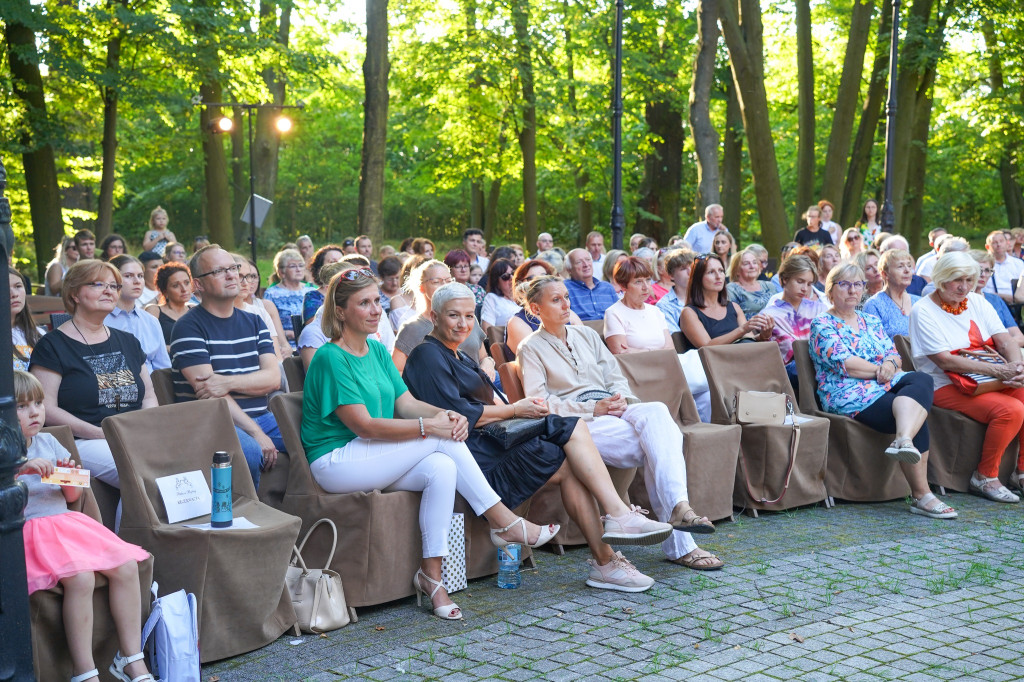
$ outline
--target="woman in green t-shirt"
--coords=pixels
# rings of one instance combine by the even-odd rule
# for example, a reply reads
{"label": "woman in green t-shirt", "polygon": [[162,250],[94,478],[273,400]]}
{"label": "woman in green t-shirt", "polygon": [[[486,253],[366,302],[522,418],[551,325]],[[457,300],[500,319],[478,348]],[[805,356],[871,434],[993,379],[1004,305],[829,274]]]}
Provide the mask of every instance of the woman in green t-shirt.
{"label": "woman in green t-shirt", "polygon": [[304,384],[302,438],[313,477],[322,488],[334,494],[378,489],[423,491],[420,518],[424,559],[413,580],[419,602],[420,593],[429,595],[435,616],[456,621],[463,616],[441,586],[441,558],[448,554],[447,537],[456,491],[463,495],[476,513],[485,517],[491,526],[491,538],[496,547],[518,542],[535,548],[549,541],[560,530],[557,525],[539,527],[516,516],[504,505],[487,481],[464,442],[468,435],[468,419],[452,410],[443,410],[412,398],[384,346],[368,336],[375,332],[382,312],[377,281],[368,269],[343,271],[333,278],[327,292],[322,320],[323,332],[332,340],[317,351],[310,364]]}

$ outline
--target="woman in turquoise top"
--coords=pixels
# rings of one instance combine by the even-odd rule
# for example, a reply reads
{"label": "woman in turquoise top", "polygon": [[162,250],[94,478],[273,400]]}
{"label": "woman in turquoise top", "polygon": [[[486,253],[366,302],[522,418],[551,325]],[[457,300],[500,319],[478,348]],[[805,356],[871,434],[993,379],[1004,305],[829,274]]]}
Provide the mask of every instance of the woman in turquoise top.
{"label": "woman in turquoise top", "polygon": [[866,285],[864,273],[855,263],[845,262],[832,269],[826,280],[826,293],[834,307],[811,321],[810,354],[815,366],[819,401],[825,411],[846,415],[882,433],[895,433],[896,437],[884,453],[898,461],[911,489],[911,512],[937,519],[956,518],[956,512],[933,495],[927,481],[928,432],[926,418],[932,404],[934,386],[931,377],[921,372],[901,372],[902,360],[877,317],[856,310]]}
{"label": "woman in turquoise top", "polygon": [[434,614],[442,619],[457,620],[463,616],[441,585],[441,559],[448,554],[447,537],[456,491],[463,495],[476,513],[485,517],[491,525],[491,538],[496,547],[518,542],[535,548],[549,541],[560,529],[555,525],[539,527],[514,515],[491,488],[464,442],[469,434],[467,418],[451,410],[442,410],[412,398],[384,346],[367,336],[376,332],[381,313],[379,286],[371,271],[364,269],[341,272],[333,278],[327,292],[322,321],[323,331],[331,340],[317,351],[309,367],[304,384],[302,438],[314,480],[329,493],[346,493],[379,489],[423,491],[420,513],[423,561],[413,580],[419,604],[421,593],[429,595]]}

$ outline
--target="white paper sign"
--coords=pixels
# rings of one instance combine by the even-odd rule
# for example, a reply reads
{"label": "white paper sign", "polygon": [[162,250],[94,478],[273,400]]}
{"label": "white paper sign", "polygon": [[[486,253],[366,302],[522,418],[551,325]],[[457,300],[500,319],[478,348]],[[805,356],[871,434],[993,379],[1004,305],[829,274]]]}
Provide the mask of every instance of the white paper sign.
{"label": "white paper sign", "polygon": [[245,517],[237,517],[233,519],[232,526],[226,527],[212,527],[210,522],[198,524],[182,524],[187,527],[196,529],[218,531],[223,530],[254,529],[259,527],[250,521]]}
{"label": "white paper sign", "polygon": [[167,513],[168,522],[173,523],[206,515],[211,513],[212,505],[212,497],[210,489],[201,471],[196,470],[155,479]]}

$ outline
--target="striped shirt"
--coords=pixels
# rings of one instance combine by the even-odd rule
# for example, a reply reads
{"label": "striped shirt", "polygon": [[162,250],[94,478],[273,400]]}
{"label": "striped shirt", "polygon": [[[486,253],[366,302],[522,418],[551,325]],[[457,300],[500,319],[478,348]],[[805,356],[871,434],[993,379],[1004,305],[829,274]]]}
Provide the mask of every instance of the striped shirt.
{"label": "striped shirt", "polygon": [[[176,403],[195,399],[194,391],[182,372],[184,368],[200,365],[211,365],[215,373],[223,375],[252,374],[260,369],[260,355],[267,354],[276,357],[276,352],[267,327],[258,315],[233,308],[231,318],[219,318],[200,306],[191,309],[177,321],[172,331],[170,348]],[[231,396],[247,415],[254,418],[267,413],[268,396],[246,396],[232,393]]]}

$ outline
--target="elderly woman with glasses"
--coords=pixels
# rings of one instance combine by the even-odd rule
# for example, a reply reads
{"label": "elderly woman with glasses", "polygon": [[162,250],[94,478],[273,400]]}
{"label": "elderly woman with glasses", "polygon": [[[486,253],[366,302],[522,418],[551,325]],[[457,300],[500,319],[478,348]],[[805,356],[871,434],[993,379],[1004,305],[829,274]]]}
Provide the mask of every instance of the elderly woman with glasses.
{"label": "elderly woman with glasses", "polygon": [[819,402],[827,412],[846,415],[882,433],[895,433],[896,437],[884,453],[897,461],[911,489],[911,513],[938,519],[956,518],[956,512],[932,494],[927,481],[927,464],[929,437],[926,419],[932,404],[932,379],[923,372],[902,372],[902,360],[877,317],[856,310],[866,283],[863,271],[854,263],[845,262],[833,269],[826,279],[826,293],[833,307],[812,321],[809,342],[810,354],[816,369]]}
{"label": "elderly woman with glasses", "polygon": [[767,304],[770,298],[781,290],[774,282],[760,279],[762,268],[756,251],[748,247],[733,256],[729,264],[729,279],[726,289],[729,300],[737,304],[746,317],[752,317],[761,311]]}
{"label": "elderly woman with glasses", "polygon": [[[966,252],[951,252],[940,256],[931,274],[935,291],[921,299],[912,309],[910,321],[910,337],[916,366],[934,379],[934,405],[956,411],[987,425],[980,461],[969,483],[970,492],[997,502],[1018,503],[1019,497],[1003,486],[998,477],[1000,461],[1006,449],[1015,438],[1024,447],[1024,365],[1020,348],[1011,338],[992,306],[981,295],[973,293],[979,274],[979,264]],[[1024,448],[1022,446],[1015,471],[1010,476],[1010,487],[1020,491],[1024,482]],[[973,377],[977,385],[976,390],[956,385],[965,375]]]}
{"label": "elderly woman with glasses", "polygon": [[62,286],[62,297],[65,308],[71,313],[71,319],[40,339],[32,353],[29,370],[43,385],[47,425],[68,425],[72,430],[83,466],[101,481],[119,488],[119,476],[100,424],[108,416],[158,405],[140,342],[132,334],[106,326],[106,320],[116,307],[121,289],[122,274],[114,265],[97,259],[86,259],[78,262],[69,269]]}
{"label": "elderly woman with glasses", "polygon": [[[436,290],[442,286],[455,281],[448,267],[443,262],[428,259],[412,270],[403,289],[414,297],[415,316],[407,318],[402,324],[397,333],[392,358],[399,372],[403,371],[408,357],[414,348],[420,344],[433,327],[431,319],[431,298]],[[476,326],[461,347],[462,351],[477,361],[493,380],[496,376],[494,362],[486,352],[486,335]]]}
{"label": "elderly woman with glasses", "polygon": [[263,297],[265,301],[274,305],[278,311],[285,334],[292,349],[296,349],[296,339],[292,319],[292,315],[301,315],[303,311],[303,302],[306,292],[312,286],[304,282],[306,267],[300,253],[294,249],[284,249],[275,255],[273,265],[279,281],[267,288]]}
{"label": "elderly woman with glasses", "polygon": [[914,275],[915,260],[907,250],[894,249],[884,252],[876,265],[884,283],[884,289],[869,298],[863,308],[864,312],[879,318],[885,332],[890,338],[900,335],[909,335],[909,315],[914,304],[920,297],[906,292]]}
{"label": "elderly woman with glasses", "polygon": [[[673,530],[668,524],[651,521],[620,500],[585,423],[577,417],[562,417],[550,413],[545,399],[528,397],[510,404],[480,370],[476,363],[458,349],[475,325],[473,292],[458,283],[442,286],[432,297],[433,330],[410,356],[404,372],[405,383],[417,399],[467,416],[470,429],[466,443],[489,483],[509,508],[517,507],[550,481],[558,484],[565,509],[581,529],[594,557],[589,562],[596,570],[586,584],[598,588],[637,592],[648,589],[655,582],[646,576],[617,571],[617,555],[607,543],[654,544],[667,538]],[[539,434],[508,448],[485,429],[486,425],[517,418],[543,420]],[[597,503],[602,506],[609,517],[602,526]]]}

